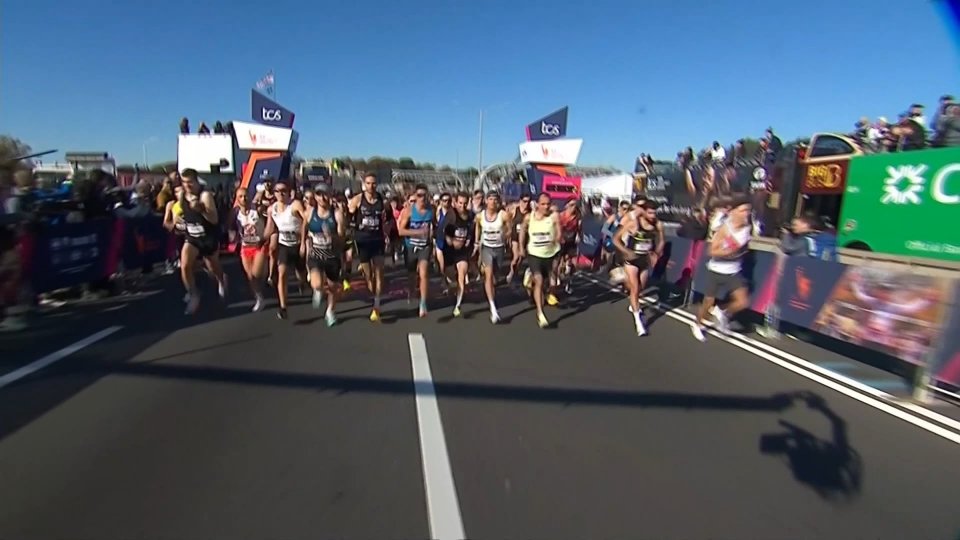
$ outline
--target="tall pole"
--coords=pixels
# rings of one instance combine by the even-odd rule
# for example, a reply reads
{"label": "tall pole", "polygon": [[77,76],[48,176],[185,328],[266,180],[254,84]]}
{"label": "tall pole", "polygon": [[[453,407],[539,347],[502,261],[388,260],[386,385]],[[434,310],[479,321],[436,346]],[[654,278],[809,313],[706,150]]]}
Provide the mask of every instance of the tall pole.
{"label": "tall pole", "polygon": [[143,160],[144,165],[145,169],[149,169],[149,166],[147,150],[147,142],[145,141],[142,146]]}
{"label": "tall pole", "polygon": [[482,171],[483,167],[483,131],[484,113],[483,109],[480,110],[479,127],[479,138],[478,161],[478,175]]}

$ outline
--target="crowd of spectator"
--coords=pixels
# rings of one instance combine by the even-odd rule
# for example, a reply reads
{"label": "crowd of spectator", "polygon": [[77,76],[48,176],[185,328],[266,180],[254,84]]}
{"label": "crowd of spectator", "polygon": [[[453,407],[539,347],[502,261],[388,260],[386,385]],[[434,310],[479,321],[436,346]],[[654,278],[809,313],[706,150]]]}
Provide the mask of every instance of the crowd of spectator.
{"label": "crowd of spectator", "polygon": [[896,123],[892,123],[882,116],[872,123],[868,117],[863,117],[856,123],[853,137],[864,149],[874,152],[890,152],[915,150],[930,147],[960,147],[960,105],[952,95],[945,95],[940,98],[935,114],[928,120],[925,114],[925,106],[917,103],[911,105],[907,112],[900,114]]}

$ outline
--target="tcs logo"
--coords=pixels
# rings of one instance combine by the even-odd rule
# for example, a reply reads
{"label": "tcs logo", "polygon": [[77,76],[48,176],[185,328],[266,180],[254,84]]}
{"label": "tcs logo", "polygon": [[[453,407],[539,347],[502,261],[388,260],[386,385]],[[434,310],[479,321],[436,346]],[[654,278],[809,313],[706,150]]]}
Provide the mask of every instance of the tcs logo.
{"label": "tcs logo", "polygon": [[541,128],[540,130],[543,135],[552,136],[556,137],[560,136],[560,128],[559,124],[550,124],[545,122],[541,122]]}
{"label": "tcs logo", "polygon": [[282,115],[280,109],[270,109],[263,107],[261,110],[261,116],[262,120],[267,121],[282,121]]}

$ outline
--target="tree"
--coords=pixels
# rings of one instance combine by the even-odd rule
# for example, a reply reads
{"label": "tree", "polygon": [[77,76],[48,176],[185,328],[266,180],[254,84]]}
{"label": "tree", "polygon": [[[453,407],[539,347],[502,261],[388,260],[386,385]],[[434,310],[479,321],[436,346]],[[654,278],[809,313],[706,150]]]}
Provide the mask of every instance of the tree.
{"label": "tree", "polygon": [[406,157],[401,157],[397,162],[397,168],[402,169],[415,169],[418,167],[412,158]]}
{"label": "tree", "polygon": [[32,160],[24,160],[12,161],[19,157],[32,154],[33,152],[32,148],[18,139],[7,135],[0,135],[0,163],[13,168],[20,169],[32,169],[33,165]]}
{"label": "tree", "polygon": [[478,176],[479,172],[477,168],[473,167],[468,167],[463,173],[467,176]]}

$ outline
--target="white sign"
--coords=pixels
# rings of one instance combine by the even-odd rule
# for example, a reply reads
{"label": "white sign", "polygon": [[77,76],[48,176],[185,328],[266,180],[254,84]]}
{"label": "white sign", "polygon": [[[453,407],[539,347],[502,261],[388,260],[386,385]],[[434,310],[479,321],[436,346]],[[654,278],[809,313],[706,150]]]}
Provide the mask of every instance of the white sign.
{"label": "white sign", "polygon": [[289,151],[295,132],[291,129],[244,122],[234,121],[233,125],[236,136],[238,148],[242,150],[266,150]]}
{"label": "white sign", "polygon": [[576,164],[582,144],[582,139],[557,139],[542,141],[528,141],[519,144],[521,163],[537,163],[563,165],[572,165]]}
{"label": "white sign", "polygon": [[177,160],[177,166],[180,171],[189,168],[194,169],[200,173],[210,173],[212,165],[219,165],[221,160],[226,160],[227,166],[220,168],[222,173],[235,173],[233,150],[233,142],[230,134],[180,134],[178,139]]}

